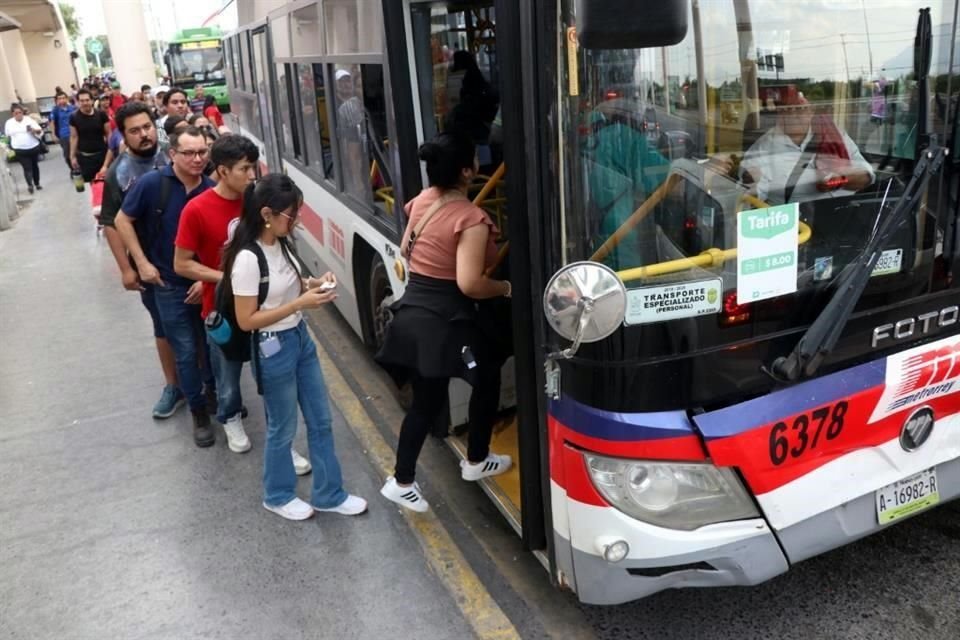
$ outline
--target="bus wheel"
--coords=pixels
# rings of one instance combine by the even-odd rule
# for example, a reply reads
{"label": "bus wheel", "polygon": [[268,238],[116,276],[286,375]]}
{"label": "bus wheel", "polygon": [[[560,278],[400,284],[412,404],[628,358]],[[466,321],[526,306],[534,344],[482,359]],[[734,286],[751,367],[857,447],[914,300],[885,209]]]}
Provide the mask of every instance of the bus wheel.
{"label": "bus wheel", "polygon": [[374,254],[370,269],[370,276],[368,290],[368,300],[370,315],[372,319],[372,334],[375,350],[379,350],[383,344],[387,327],[392,319],[392,312],[390,308],[394,301],[394,295],[390,283],[387,271],[382,259],[378,254]]}

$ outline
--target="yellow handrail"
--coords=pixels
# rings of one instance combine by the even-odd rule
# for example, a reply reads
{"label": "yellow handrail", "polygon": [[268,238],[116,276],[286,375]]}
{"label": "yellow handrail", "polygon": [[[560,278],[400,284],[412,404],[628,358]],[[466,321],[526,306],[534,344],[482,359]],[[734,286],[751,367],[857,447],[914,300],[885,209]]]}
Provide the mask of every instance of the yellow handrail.
{"label": "yellow handrail", "polygon": [[505,174],[505,163],[501,163],[497,169],[474,199],[472,203],[478,207],[482,205],[490,193],[499,183]]}
{"label": "yellow handrail", "polygon": [[[710,248],[696,256],[622,270],[617,272],[621,280],[625,282],[638,279],[663,275],[695,268],[717,267],[737,255],[737,248],[723,250],[716,248]],[[679,178],[679,174],[670,174],[665,182],[650,195],[640,206],[591,256],[590,261],[602,261],[617,247],[624,237],[652,211],[656,205],[660,203]],[[740,194],[738,201],[736,213],[740,214],[742,202],[747,202],[758,208],[769,208],[769,204],[750,194]],[[799,221],[798,244],[805,244],[812,235],[812,229],[805,223]]]}
{"label": "yellow handrail", "polygon": [[669,175],[666,181],[649,196],[640,206],[594,253],[590,258],[591,261],[602,261],[617,247],[624,237],[632,231],[634,227],[642,221],[666,195],[680,176],[674,173]]}
{"label": "yellow handrail", "polygon": [[[710,248],[695,257],[683,258],[655,264],[618,271],[617,274],[623,282],[644,278],[664,275],[698,267],[705,268],[721,266],[725,261],[735,258],[737,254],[737,248],[723,250],[716,248]],[[812,235],[812,228],[804,222],[799,222],[798,244],[805,244]]]}

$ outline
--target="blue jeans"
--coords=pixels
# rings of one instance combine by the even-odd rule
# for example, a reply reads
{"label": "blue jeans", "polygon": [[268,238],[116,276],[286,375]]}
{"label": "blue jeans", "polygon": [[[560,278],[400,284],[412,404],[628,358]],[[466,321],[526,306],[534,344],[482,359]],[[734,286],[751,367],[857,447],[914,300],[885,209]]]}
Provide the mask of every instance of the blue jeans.
{"label": "blue jeans", "polygon": [[242,400],[240,386],[240,379],[243,363],[227,359],[218,345],[207,336],[207,341],[210,358],[211,369],[215,378],[218,402],[217,420],[222,423],[226,423],[230,419],[240,414],[242,410]]}
{"label": "blue jeans", "polygon": [[303,321],[295,328],[275,333],[261,333],[261,341],[274,334],[280,340],[280,351],[267,358],[258,353],[254,354],[253,360],[260,368],[267,427],[263,481],[265,504],[272,506],[282,506],[296,497],[295,491],[297,479],[291,456],[291,447],[297,427],[298,405],[303,414],[306,427],[310,461],[313,468],[313,486],[310,503],[316,508],[331,508],[341,505],[348,496],[343,488],[341,469],[335,453],[331,416],[326,387],[314,344]]}
{"label": "blue jeans", "polygon": [[165,287],[155,286],[155,299],[164,333],[175,355],[179,387],[185,396],[192,411],[205,410],[206,404],[202,386],[205,381],[213,382],[210,371],[201,367],[201,361],[209,363],[209,358],[200,350],[205,348],[204,329],[200,314],[200,304],[185,304],[188,291],[188,286],[170,285]]}

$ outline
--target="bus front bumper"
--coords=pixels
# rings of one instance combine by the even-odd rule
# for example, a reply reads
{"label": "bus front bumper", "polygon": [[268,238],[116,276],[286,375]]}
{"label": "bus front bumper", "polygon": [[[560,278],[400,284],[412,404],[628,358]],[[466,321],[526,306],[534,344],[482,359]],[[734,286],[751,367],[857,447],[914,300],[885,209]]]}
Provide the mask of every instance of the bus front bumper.
{"label": "bus front bumper", "polygon": [[[564,505],[554,516],[554,539],[558,571],[563,573],[562,580],[576,592],[579,600],[587,604],[612,605],[639,599],[667,589],[690,587],[715,587],[758,584],[787,571],[789,563],[768,524],[761,518],[716,524],[691,531],[679,531],[661,528],[631,518],[613,508],[588,505],[568,499],[563,489],[553,484],[554,505]],[[626,541],[630,550],[626,557],[616,563],[603,558],[603,542]]]}

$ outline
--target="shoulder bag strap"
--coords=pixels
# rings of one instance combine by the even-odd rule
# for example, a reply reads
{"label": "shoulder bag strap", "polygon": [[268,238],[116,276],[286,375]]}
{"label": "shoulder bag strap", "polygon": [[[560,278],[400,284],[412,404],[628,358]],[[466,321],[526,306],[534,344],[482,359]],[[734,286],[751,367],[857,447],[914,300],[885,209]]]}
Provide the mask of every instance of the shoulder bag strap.
{"label": "shoulder bag strap", "polygon": [[[260,275],[258,294],[258,309],[262,306],[266,299],[269,291],[269,266],[262,248],[255,241],[247,247],[257,258]],[[251,332],[251,361],[258,394],[263,396],[263,390],[261,368],[259,360],[259,330],[255,330]]]}
{"label": "shoulder bag strap", "polygon": [[269,292],[269,267],[264,253],[259,245],[254,242],[248,248],[256,256],[258,264],[260,275],[258,294],[258,309],[262,306],[266,299]]}
{"label": "shoulder bag strap", "polygon": [[416,241],[422,233],[425,227],[439,210],[448,203],[460,200],[466,200],[466,197],[460,191],[448,191],[439,197],[427,211],[418,223],[411,233],[408,239],[406,249],[406,256],[409,261]]}
{"label": "shoulder bag strap", "polygon": [[160,173],[159,196],[150,228],[151,235],[148,240],[151,250],[158,241],[162,231],[162,223],[166,207],[169,201],[171,188],[170,179]]}

